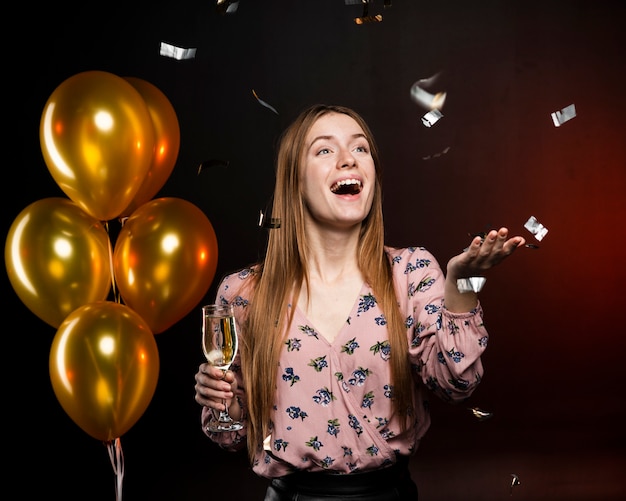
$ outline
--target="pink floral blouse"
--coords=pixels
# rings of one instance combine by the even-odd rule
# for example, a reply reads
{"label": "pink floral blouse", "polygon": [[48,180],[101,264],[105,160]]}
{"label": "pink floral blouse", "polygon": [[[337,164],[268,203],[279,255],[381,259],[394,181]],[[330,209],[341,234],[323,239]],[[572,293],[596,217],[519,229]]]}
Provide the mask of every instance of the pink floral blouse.
{"label": "pink floral blouse", "polygon": [[[483,370],[480,357],[486,347],[488,338],[480,304],[472,311],[460,314],[448,312],[443,304],[444,273],[433,255],[421,247],[397,248],[385,247],[393,266],[393,275],[399,306],[405,319],[409,354],[415,378],[414,410],[406,430],[401,433],[399,417],[392,409],[389,358],[390,353],[386,321],[368,284],[364,284],[345,324],[333,342],[329,343],[296,307],[294,321],[284,343],[279,362],[275,405],[272,414],[272,433],[256,453],[253,469],[260,476],[270,478],[286,475],[296,469],[345,473],[375,469],[396,461],[396,454],[411,455],[431,424],[426,393],[434,393],[445,400],[458,402],[469,397],[481,380]],[[248,298],[233,295],[254,271],[245,268],[222,279],[217,292],[217,302],[233,303],[238,316],[248,306]],[[206,434],[222,448],[236,450],[245,446],[246,428],[238,432],[210,433],[205,429],[210,416],[209,408],[203,408],[201,421]],[[246,394],[238,357],[231,368],[239,379],[238,399],[244,411],[243,421],[245,426]]]}

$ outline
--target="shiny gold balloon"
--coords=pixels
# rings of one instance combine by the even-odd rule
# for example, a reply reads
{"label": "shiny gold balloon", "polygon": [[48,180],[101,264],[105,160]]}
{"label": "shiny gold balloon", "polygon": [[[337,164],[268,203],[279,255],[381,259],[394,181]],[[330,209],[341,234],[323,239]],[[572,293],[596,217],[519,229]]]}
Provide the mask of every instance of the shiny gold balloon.
{"label": "shiny gold balloon", "polygon": [[178,118],[172,104],[161,90],[151,83],[136,77],[124,77],[141,95],[148,107],[155,133],[154,150],[150,167],[137,193],[131,203],[120,215],[128,216],[140,206],[153,198],[167,181],[175,165],[178,156],[180,145],[180,131]]}
{"label": "shiny gold balloon", "polygon": [[156,388],[159,372],[159,358],[158,349],[154,336],[147,325],[139,315],[126,306],[115,302],[103,301],[84,305],[72,312],[62,323],[53,339],[49,359],[49,371],[54,392],[61,406],[77,425],[94,438],[106,442],[122,436],[136,423],[148,407]]}
{"label": "shiny gold balloon", "polygon": [[192,203],[178,198],[159,198],[148,202],[140,207],[128,218],[118,234],[113,256],[113,265],[115,280],[124,303],[138,313],[147,323],[155,334],[162,332],[181,319],[195,307],[206,293],[214,277],[217,265],[218,248],[216,235],[211,223],[202,211]]}
{"label": "shiny gold balloon", "polygon": [[108,233],[101,222],[86,213],[72,201],[61,197],[42,199],[31,204],[21,211],[10,227],[5,244],[5,264],[11,284],[22,302],[41,319],[55,328],[75,309],[87,303],[106,299],[112,285],[112,251]]}
{"label": "shiny gold balloon", "polygon": [[101,221],[107,221],[118,217],[136,195],[151,165],[154,148],[155,134],[148,107],[139,92],[125,79],[104,71],[86,71],[75,75],[62,82],[53,92],[45,104],[40,121],[40,143],[45,162],[54,179],[65,194],[86,212]]}

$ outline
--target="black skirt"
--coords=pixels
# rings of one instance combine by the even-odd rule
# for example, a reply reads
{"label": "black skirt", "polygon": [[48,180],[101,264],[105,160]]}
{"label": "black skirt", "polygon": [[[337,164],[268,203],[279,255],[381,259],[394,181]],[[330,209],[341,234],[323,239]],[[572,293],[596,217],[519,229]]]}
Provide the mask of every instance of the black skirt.
{"label": "black skirt", "polygon": [[376,501],[418,501],[418,488],[411,478],[408,466],[409,461],[407,457],[400,457],[393,466],[369,472],[342,474],[299,472],[273,479],[267,489],[264,501],[318,501],[331,500]]}

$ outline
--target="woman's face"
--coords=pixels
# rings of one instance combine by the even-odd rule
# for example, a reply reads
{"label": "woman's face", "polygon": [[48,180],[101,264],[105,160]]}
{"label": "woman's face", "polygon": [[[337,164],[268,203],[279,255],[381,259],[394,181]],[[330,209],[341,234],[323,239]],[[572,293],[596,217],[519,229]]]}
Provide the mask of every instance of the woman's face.
{"label": "woman's face", "polygon": [[338,228],[348,228],[361,223],[366,217],[371,209],[376,179],[374,161],[371,155],[369,144],[362,129],[354,119],[347,115],[333,112],[322,116],[314,124],[307,135],[305,148],[301,166],[302,192],[307,213],[307,219],[324,226]]}

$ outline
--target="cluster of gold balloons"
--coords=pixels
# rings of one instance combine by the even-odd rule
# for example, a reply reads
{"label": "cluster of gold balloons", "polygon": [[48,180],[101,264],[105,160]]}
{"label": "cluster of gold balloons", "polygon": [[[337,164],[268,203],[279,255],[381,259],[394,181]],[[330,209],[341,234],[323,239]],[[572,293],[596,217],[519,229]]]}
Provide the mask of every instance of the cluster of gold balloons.
{"label": "cluster of gold balloons", "polygon": [[[56,88],[45,104],[40,123],[40,143],[47,168],[67,198],[53,197],[33,202],[20,212],[9,229],[5,246],[5,263],[11,284],[22,302],[40,319],[57,329],[51,348],[48,368],[57,400],[73,421],[92,437],[109,442],[127,432],[144,413],[156,389],[159,370],[159,357],[154,335],[163,332],[190,312],[207,292],[217,268],[217,240],[212,224],[199,208],[180,198],[153,198],[169,178],[179,153],[180,133],[177,116],[169,100],[157,87],[142,79],[131,77],[124,78],[104,71],[88,71],[71,76]],[[124,222],[113,244],[108,231],[108,221],[115,219]]]}

